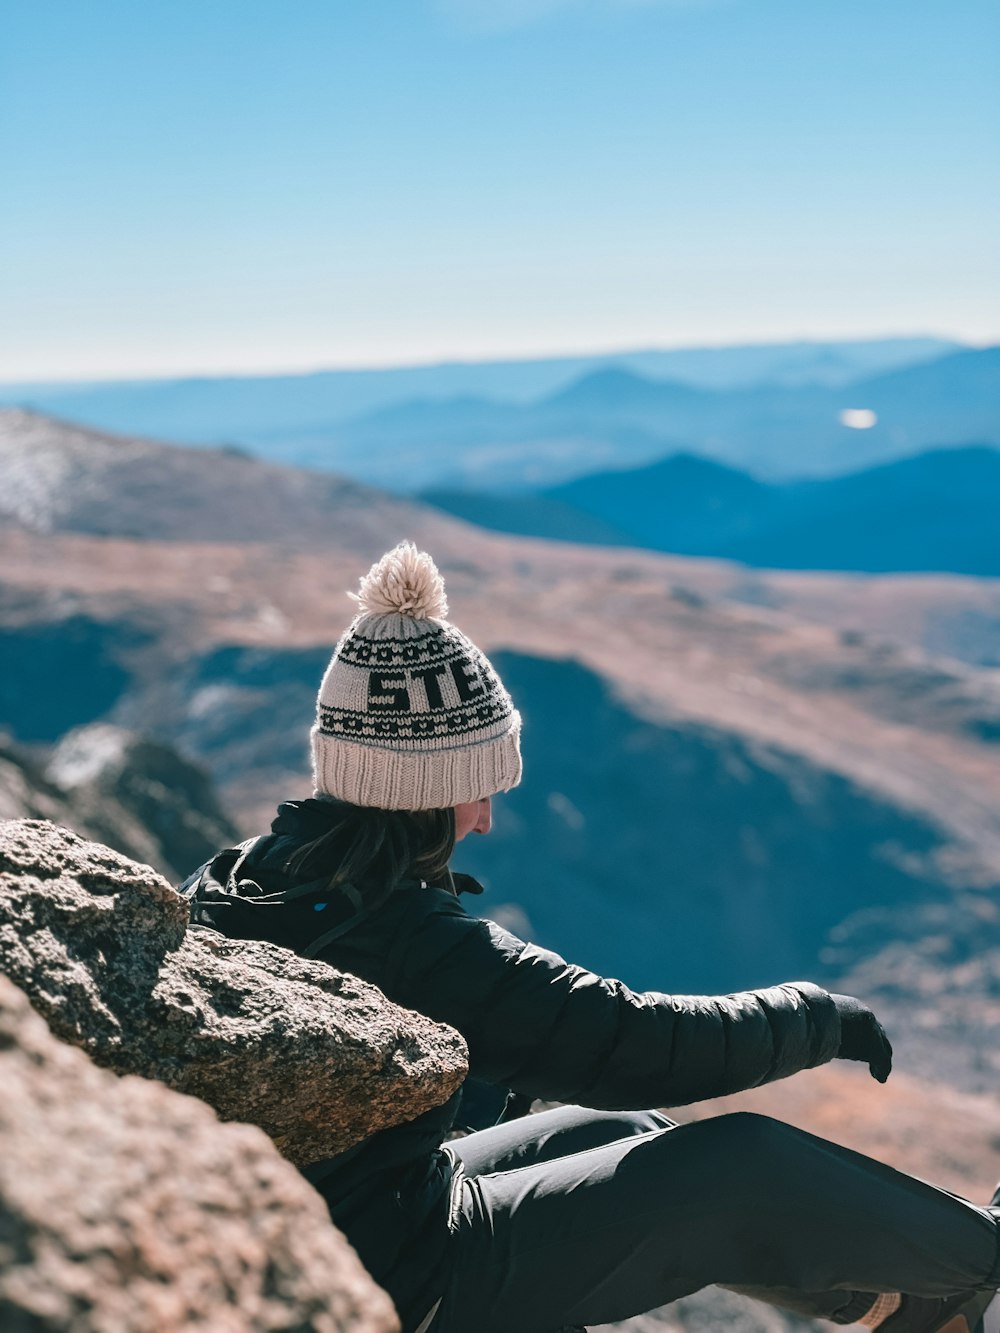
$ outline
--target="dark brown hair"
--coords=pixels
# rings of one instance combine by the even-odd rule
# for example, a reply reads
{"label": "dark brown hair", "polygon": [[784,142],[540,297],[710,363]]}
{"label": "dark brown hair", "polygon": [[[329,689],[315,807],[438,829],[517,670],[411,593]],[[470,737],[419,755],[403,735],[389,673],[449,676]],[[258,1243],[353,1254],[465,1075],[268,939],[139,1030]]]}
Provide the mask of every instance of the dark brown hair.
{"label": "dark brown hair", "polygon": [[331,801],[331,827],[320,836],[298,847],[285,862],[285,870],[298,881],[325,880],[328,890],[351,884],[368,908],[385,900],[406,878],[417,878],[432,884],[448,883],[450,875],[448,865],[455,846],[455,817],[452,808],[421,811],[393,811],[352,805],[342,801]]}

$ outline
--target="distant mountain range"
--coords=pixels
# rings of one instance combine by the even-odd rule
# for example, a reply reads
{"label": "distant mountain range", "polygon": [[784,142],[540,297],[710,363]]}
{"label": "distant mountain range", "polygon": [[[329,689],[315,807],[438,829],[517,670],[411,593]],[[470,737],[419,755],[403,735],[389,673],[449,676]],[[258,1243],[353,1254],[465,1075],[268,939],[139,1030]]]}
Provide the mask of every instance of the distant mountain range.
{"label": "distant mountain range", "polygon": [[834,475],[935,446],[1000,442],[1000,349],[958,350],[930,339],[877,343],[813,344],[624,354],[618,356],[277,377],[0,390],[0,400],[19,401],[101,428],[204,445],[233,444],[272,461],[330,471],[399,492],[432,486],[491,491],[523,491],[552,486],[595,471],[640,466],[679,451],[695,452],[773,479]]}
{"label": "distant mountain range", "polygon": [[917,364],[961,349],[959,344],[938,338],[914,337],[828,342],[805,341],[741,346],[635,350],[617,353],[511,360],[439,363],[435,365],[274,375],[220,376],[84,383],[0,384],[0,405],[27,406],[102,429],[198,444],[229,443],[320,429],[400,403],[418,399],[437,401],[472,396],[524,404],[555,393],[598,368],[616,367],[654,378],[670,378],[698,386],[723,390],[758,385],[841,385],[863,376]]}
{"label": "distant mountain range", "polygon": [[765,568],[882,572],[899,571],[943,571],[991,577],[1000,577],[1000,450],[983,445],[934,450],[837,478],[781,484],[763,482],[742,471],[683,452],[644,468],[593,474],[531,496],[508,497],[443,490],[427,490],[420,498],[450,513],[493,530],[599,545],[628,545],[685,555],[722,557]]}
{"label": "distant mountain range", "polygon": [[433,479],[421,485],[492,491],[533,491],[600,470],[638,466],[680,451],[699,453],[773,479],[834,475],[933,447],[975,442],[1000,443],[1000,348],[959,352],[931,362],[853,381],[849,386],[759,386],[721,391],[665,380],[653,380],[621,367],[597,370],[529,406],[466,397],[448,402],[412,402],[342,425],[334,436],[286,438],[281,447],[287,456],[319,465],[325,456],[379,484],[399,489],[419,477]]}
{"label": "distant mountain range", "polygon": [[652,379],[620,366],[595,369],[553,393],[526,404],[469,394],[446,400],[422,398],[399,402],[330,427],[303,431],[258,432],[243,438],[254,451],[285,462],[335,470],[396,491],[436,485],[495,491],[526,491],[554,485],[599,470],[642,465],[682,450],[702,454],[773,479],[834,475],[932,447],[964,444],[972,440],[1000,443],[1000,348],[961,352],[835,387],[766,385],[714,390],[672,380]]}

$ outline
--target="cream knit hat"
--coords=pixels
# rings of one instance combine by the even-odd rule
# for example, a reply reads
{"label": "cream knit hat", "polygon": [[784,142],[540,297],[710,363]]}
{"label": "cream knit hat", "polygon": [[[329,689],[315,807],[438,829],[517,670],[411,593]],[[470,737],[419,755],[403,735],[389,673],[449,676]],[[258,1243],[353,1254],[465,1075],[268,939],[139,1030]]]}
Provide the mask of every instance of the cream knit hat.
{"label": "cream knit hat", "polygon": [[511,789],[521,779],[520,716],[488,658],[448,621],[443,579],[430,556],[406,542],[385,554],[361,581],[356,599],[360,612],[338,643],[322,681],[317,702],[317,720],[311,732],[315,791],[358,805],[403,810],[446,808]]}

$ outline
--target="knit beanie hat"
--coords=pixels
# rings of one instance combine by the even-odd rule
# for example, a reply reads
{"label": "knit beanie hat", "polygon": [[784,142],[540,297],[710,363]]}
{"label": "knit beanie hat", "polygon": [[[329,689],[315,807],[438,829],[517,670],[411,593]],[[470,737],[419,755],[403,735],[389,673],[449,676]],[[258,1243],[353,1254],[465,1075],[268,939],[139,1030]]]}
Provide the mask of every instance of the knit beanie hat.
{"label": "knit beanie hat", "polygon": [[521,779],[520,716],[488,658],[448,620],[443,579],[430,556],[405,542],[383,556],[362,580],[356,595],[359,613],[338,643],[322,681],[317,702],[317,719],[311,733],[315,791],[358,805],[403,810],[447,808],[511,789]]}

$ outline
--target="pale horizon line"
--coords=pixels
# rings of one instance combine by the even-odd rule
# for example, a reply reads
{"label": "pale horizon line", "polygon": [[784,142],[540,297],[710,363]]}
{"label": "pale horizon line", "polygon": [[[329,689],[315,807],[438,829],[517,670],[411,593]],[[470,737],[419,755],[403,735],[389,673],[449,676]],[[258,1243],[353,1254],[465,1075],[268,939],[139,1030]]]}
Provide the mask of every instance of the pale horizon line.
{"label": "pale horizon line", "polygon": [[119,384],[222,379],[293,378],[336,373],[382,373],[391,371],[584,359],[682,351],[688,352],[828,344],[834,345],[899,341],[948,341],[973,351],[1000,344],[1000,334],[982,340],[949,332],[918,331],[827,335],[812,333],[795,336],[686,341],[655,343],[628,343],[537,351],[505,351],[485,355],[437,354],[389,361],[367,359],[289,363],[267,362],[253,368],[221,365],[213,367],[162,369],[143,371],[33,374],[0,381],[0,390],[71,386],[92,386]]}

